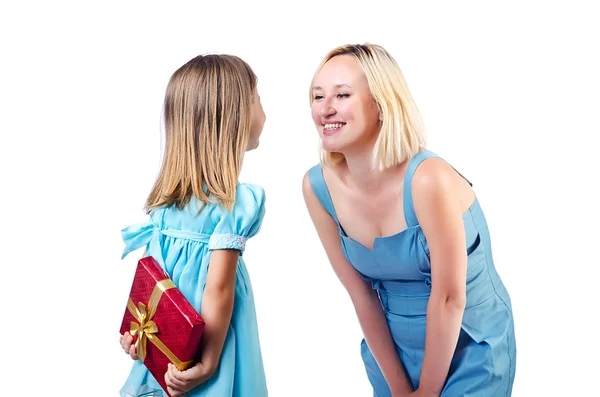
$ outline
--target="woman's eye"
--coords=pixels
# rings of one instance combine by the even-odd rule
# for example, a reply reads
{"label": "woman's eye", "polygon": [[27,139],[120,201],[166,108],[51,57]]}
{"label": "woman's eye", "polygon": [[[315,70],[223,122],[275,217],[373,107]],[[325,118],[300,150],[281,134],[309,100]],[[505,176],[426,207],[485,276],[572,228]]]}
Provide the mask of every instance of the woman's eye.
{"label": "woman's eye", "polygon": [[337,95],[339,99],[340,98],[345,98],[349,97],[349,94],[348,94],[341,93]]}
{"label": "woman's eye", "polygon": [[315,97],[314,95],[314,100],[320,100],[324,97],[321,95],[316,95]]}

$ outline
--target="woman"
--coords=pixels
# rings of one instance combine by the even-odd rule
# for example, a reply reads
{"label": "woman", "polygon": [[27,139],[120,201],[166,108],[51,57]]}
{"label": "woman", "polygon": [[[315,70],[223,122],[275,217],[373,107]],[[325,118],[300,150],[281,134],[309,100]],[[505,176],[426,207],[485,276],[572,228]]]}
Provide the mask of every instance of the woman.
{"label": "woman", "polygon": [[312,116],[322,141],[322,160],[304,176],[303,193],[309,213],[335,272],[350,295],[363,331],[362,356],[375,396],[510,396],[515,373],[516,353],[512,312],[510,298],[494,267],[489,235],[484,215],[470,183],[447,163],[426,149],[423,124],[398,65],[384,48],[376,45],[343,45],[330,52],[318,68],[311,85]]}

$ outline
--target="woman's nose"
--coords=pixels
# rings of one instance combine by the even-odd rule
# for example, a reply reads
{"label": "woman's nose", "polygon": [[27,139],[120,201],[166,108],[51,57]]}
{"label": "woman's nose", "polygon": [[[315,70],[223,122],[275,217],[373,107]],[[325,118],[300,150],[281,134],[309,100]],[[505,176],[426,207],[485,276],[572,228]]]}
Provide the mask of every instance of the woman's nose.
{"label": "woman's nose", "polygon": [[329,116],[335,114],[336,112],[335,108],[328,102],[326,102],[322,104],[320,111],[320,115],[323,117]]}

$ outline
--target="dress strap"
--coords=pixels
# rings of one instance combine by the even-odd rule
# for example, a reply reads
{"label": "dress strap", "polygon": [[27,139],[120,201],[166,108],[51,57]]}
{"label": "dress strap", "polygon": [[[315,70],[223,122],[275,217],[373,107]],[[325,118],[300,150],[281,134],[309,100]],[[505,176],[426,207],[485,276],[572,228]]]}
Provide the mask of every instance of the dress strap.
{"label": "dress strap", "polygon": [[418,225],[418,222],[414,208],[412,196],[412,181],[417,168],[422,162],[428,158],[439,158],[439,156],[428,150],[422,150],[409,160],[409,163],[406,170],[403,189],[403,198],[404,214],[407,225],[408,228]]}
{"label": "dress strap", "polygon": [[311,185],[315,194],[321,203],[324,208],[333,218],[339,227],[339,223],[332,200],[324,178],[322,169],[320,164],[318,164],[309,169],[308,175]]}

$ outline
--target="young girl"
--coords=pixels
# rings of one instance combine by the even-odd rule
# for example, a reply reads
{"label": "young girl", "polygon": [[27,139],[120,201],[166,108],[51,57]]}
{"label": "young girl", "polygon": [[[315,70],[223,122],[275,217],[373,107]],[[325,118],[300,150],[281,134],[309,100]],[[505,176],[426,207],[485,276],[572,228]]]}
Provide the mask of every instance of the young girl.
{"label": "young girl", "polygon": [[482,209],[469,182],[450,165],[426,149],[422,122],[400,70],[390,54],[379,46],[367,44],[338,47],[329,53],[316,72],[311,87],[312,116],[322,141],[322,163],[310,169],[304,179],[303,190],[307,207],[334,270],[349,293],[364,334],[361,349],[367,375],[377,397],[447,397],[470,396],[505,397],[510,395],[515,373],[516,353],[511,300],[494,266],[490,236]]}
{"label": "young girl", "polygon": [[[178,288],[202,316],[206,325],[202,339],[200,361],[189,369],[182,372],[171,365],[164,378],[171,396],[226,396],[261,397],[268,396],[260,348],[252,288],[247,270],[242,258],[247,239],[257,234],[264,216],[265,194],[260,186],[237,183],[245,152],[257,148],[265,117],[257,91],[257,79],[251,68],[240,58],[229,55],[204,55],[192,59],[173,74],[167,88],[164,106],[166,138],[164,158],[160,172],[145,206],[151,218],[148,224],[130,226],[122,231],[126,246],[123,256],[136,249],[145,246],[147,255],[153,256],[168,274]],[[121,392],[121,397],[166,395],[153,377],[137,358],[130,334],[126,333],[119,338],[122,348],[136,361]]]}

